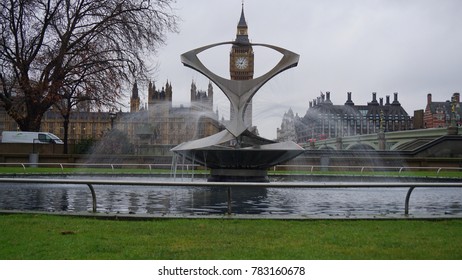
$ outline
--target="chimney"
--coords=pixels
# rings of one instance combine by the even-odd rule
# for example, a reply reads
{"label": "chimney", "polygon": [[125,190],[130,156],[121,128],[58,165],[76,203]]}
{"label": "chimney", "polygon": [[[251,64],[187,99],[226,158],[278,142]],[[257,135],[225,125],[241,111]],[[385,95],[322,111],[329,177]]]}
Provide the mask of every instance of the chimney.
{"label": "chimney", "polygon": [[379,98],[380,107],[381,106],[383,106],[383,98]]}
{"label": "chimney", "polygon": [[352,93],[351,92],[347,92],[347,102],[346,100],[345,105],[355,106],[354,105],[354,104],[351,97],[352,95]]}
{"label": "chimney", "polygon": [[309,103],[309,108],[312,108],[313,106],[313,102],[311,100]]}
{"label": "chimney", "polygon": [[427,104],[431,104],[432,102],[432,95],[433,94],[429,93],[427,95]]}
{"label": "chimney", "polygon": [[372,100],[369,104],[368,102],[368,105],[379,105],[379,103],[377,101],[377,96],[376,92],[372,92]]}
{"label": "chimney", "polygon": [[328,104],[333,104],[331,100],[330,99],[330,93],[328,90],[326,93],[326,98],[325,103]]}
{"label": "chimney", "polygon": [[388,94],[386,97],[386,104],[384,105],[390,105],[390,97]]}
{"label": "chimney", "polygon": [[401,105],[399,101],[398,100],[398,94],[396,91],[394,94],[394,100],[392,104],[393,105]]}

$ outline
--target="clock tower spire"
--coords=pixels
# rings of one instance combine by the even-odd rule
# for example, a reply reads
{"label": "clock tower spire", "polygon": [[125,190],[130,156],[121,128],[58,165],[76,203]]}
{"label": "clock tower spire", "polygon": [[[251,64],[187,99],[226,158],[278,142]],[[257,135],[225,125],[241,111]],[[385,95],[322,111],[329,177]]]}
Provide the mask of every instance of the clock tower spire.
{"label": "clock tower spire", "polygon": [[[248,28],[244,12],[244,4],[242,1],[242,6],[241,13],[239,21],[237,25],[237,29],[236,38],[230,52],[230,74],[231,80],[248,80],[253,79],[254,71],[254,53],[248,37]],[[251,99],[247,105],[245,116],[245,124],[251,127],[252,123],[252,104]]]}
{"label": "clock tower spire", "polygon": [[241,14],[239,22],[237,26],[236,42],[243,43],[249,43],[248,34],[248,27],[245,19],[244,10],[244,4],[242,1],[242,7]]}

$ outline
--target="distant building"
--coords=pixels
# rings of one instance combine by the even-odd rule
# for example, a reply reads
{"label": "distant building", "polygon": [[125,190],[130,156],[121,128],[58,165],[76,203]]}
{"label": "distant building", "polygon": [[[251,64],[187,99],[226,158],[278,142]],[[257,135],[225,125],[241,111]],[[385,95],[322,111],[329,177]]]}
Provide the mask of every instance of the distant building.
{"label": "distant building", "polygon": [[[411,119],[398,100],[398,93],[394,93],[394,100],[390,102],[390,96],[386,96],[385,104],[382,97],[378,101],[376,92],[372,93],[372,100],[365,105],[355,105],[352,99],[352,93],[348,92],[346,101],[344,105],[334,105],[330,98],[330,92],[326,92],[326,94],[322,93],[319,97],[309,102],[309,107],[304,117],[295,116],[293,121],[295,128],[297,143],[305,143],[313,141],[339,137],[376,133],[380,131],[396,131],[413,129]],[[284,135],[290,135],[290,131],[283,131],[287,129],[291,129],[286,118],[291,116],[286,114],[283,120],[283,124],[278,131],[278,137]],[[284,139],[278,139],[280,141]]]}
{"label": "distant building", "polygon": [[[295,119],[296,119],[292,110],[290,108],[288,112],[284,114],[282,121],[281,128],[277,128],[277,137],[278,141],[284,142],[287,141],[292,141],[297,142],[297,135],[295,125]],[[298,119],[298,114],[297,117]]]}
{"label": "distant building", "polygon": [[218,121],[218,113],[213,111],[213,85],[209,83],[207,91],[198,90],[194,80],[191,85],[191,90],[190,94],[191,100],[191,107],[181,107],[172,107],[172,98],[173,92],[171,83],[167,82],[165,86],[158,91],[153,83],[150,83],[148,87],[148,108],[145,121],[135,128],[139,144],[148,145],[177,145],[183,142],[208,136],[216,133],[220,131],[220,125]]}
{"label": "distant building", "polygon": [[[117,129],[125,133],[132,144],[136,147],[144,147],[144,149],[136,148],[139,153],[153,150],[147,146],[160,145],[172,146],[191,140],[208,136],[219,132],[222,128],[218,120],[218,112],[213,112],[213,87],[210,81],[207,91],[198,90],[194,81],[191,85],[191,107],[181,106],[173,108],[172,101],[173,90],[171,83],[167,82],[159,91],[152,82],[148,87],[148,99],[147,106],[140,106],[140,98],[137,82],[133,86],[130,101],[130,112],[124,112],[120,110],[116,112],[91,111],[88,106],[81,106],[73,111],[70,116],[68,136],[70,145],[84,139],[100,140],[112,128]],[[64,139],[63,117],[55,110],[51,109],[43,115],[41,126],[42,131],[52,132],[60,138]],[[19,130],[18,126],[2,107],[0,107],[0,131],[7,130]],[[167,146],[163,152],[170,150]]]}
{"label": "distant building", "polygon": [[432,95],[430,92],[427,96],[427,103],[424,114],[423,121],[423,127],[428,128],[442,128],[451,126],[451,122],[452,120],[454,125],[460,127],[462,124],[461,120],[462,112],[459,93],[454,93],[451,100],[435,102],[432,99]]}

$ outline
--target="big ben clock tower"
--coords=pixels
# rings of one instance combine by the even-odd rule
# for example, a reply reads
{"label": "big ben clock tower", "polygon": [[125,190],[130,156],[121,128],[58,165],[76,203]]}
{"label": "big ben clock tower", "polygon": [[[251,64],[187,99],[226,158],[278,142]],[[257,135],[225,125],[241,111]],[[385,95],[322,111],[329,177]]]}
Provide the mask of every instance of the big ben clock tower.
{"label": "big ben clock tower", "polygon": [[[240,18],[239,22],[237,26],[237,32],[236,36],[235,43],[232,47],[230,53],[230,74],[231,80],[248,80],[253,78],[254,72],[254,53],[248,37],[248,27],[245,19],[244,12],[244,6],[242,3],[242,9]],[[252,102],[251,100],[247,103],[247,107],[245,112],[244,121],[247,126],[252,126]]]}

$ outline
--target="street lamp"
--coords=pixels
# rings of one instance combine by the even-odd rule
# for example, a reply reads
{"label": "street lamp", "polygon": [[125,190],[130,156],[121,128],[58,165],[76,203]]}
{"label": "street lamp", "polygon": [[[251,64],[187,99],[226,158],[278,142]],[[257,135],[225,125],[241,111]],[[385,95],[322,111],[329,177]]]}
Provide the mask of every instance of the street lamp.
{"label": "street lamp", "polygon": [[117,113],[112,110],[109,114],[109,115],[111,122],[111,130],[115,129],[114,128],[114,121],[117,116]]}
{"label": "street lamp", "polygon": [[451,102],[451,113],[450,120],[451,127],[457,127],[457,110],[459,109],[460,105],[459,105],[455,96],[453,96]]}

